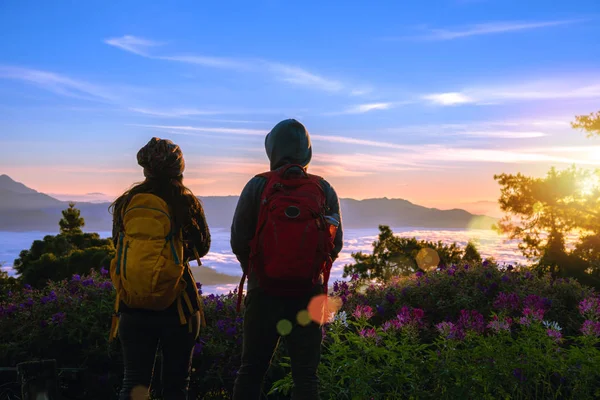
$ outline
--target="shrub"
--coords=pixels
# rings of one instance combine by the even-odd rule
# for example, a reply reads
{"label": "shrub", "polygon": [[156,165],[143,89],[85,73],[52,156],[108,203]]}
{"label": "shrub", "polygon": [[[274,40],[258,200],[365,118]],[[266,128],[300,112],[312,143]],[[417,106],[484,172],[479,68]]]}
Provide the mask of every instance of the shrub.
{"label": "shrub", "polygon": [[365,281],[377,280],[382,282],[386,282],[398,276],[406,276],[416,272],[434,268],[439,265],[444,266],[464,262],[480,262],[481,258],[474,244],[470,241],[463,251],[456,243],[446,244],[441,241],[433,242],[396,236],[388,226],[379,225],[380,232],[377,240],[373,244],[373,254],[352,253],[355,263],[344,266],[344,277],[355,276],[358,280]]}
{"label": "shrub", "polygon": [[[503,270],[493,263],[484,262],[471,266],[452,266],[396,279],[389,283],[366,286],[358,280],[334,283],[334,295],[340,297],[343,304],[333,323],[326,325],[319,376],[324,399],[451,398],[593,398],[600,393],[596,384],[599,379],[600,298],[594,291],[573,281],[534,276],[526,270],[509,267]],[[17,292],[0,287],[0,366],[13,366],[20,362],[43,358],[57,358],[60,367],[86,367],[89,375],[86,399],[112,399],[119,388],[123,369],[118,340],[109,345],[108,334],[114,299],[114,291],[104,271],[51,283],[41,290],[25,285]],[[236,292],[226,295],[207,295],[204,299],[208,327],[203,330],[194,356],[190,399],[229,399],[240,360],[243,318],[235,310]],[[287,357],[283,348],[276,353],[265,383],[265,391],[271,390],[270,399],[283,398],[292,386]]]}
{"label": "shrub", "polygon": [[30,249],[21,251],[19,258],[14,261],[15,270],[20,274],[20,280],[25,284],[38,288],[43,287],[49,280],[58,281],[69,278],[74,274],[86,274],[93,270],[97,270],[108,267],[115,252],[114,246],[111,239],[101,239],[97,233],[70,233],[72,234],[46,235],[43,240],[35,240]]}

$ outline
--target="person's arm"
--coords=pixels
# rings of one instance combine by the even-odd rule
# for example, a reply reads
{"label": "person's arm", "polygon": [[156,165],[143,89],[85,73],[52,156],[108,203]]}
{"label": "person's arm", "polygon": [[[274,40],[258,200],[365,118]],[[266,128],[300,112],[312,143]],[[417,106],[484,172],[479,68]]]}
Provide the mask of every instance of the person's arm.
{"label": "person's arm", "polygon": [[202,258],[209,252],[211,244],[211,237],[210,232],[202,206],[193,218],[197,222],[197,226],[192,224],[189,225],[187,230],[184,232],[186,245],[184,249],[184,259],[189,260],[196,260],[196,255],[193,250],[195,248],[198,254],[198,258]]}
{"label": "person's arm", "polygon": [[343,247],[343,231],[342,214],[339,199],[335,190],[327,181],[323,180],[322,182],[326,197],[327,205],[329,209],[329,214],[338,214],[339,218],[339,224],[336,236],[334,240],[334,248],[331,254],[332,259],[334,262],[337,258]]}
{"label": "person's arm", "polygon": [[231,234],[230,243],[232,251],[240,263],[242,270],[247,272],[249,262],[250,250],[250,242],[255,234],[258,215],[260,208],[260,198],[266,182],[264,178],[258,177],[254,177],[245,186],[239,198],[235,211],[231,227]]}

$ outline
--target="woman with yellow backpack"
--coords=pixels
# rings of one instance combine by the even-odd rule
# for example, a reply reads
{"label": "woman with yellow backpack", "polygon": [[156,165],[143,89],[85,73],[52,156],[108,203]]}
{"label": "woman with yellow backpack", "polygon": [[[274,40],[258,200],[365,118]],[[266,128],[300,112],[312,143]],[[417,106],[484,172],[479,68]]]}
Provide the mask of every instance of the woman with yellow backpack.
{"label": "woman with yellow backpack", "polygon": [[119,399],[147,398],[158,346],[162,347],[163,397],[167,400],[187,399],[193,350],[201,327],[205,326],[203,307],[188,261],[195,258],[200,266],[200,258],[208,253],[210,246],[210,233],[201,203],[183,183],[185,164],[181,148],[169,140],[153,138],[137,154],[138,164],[143,167],[145,179],[120,196],[111,206],[113,217],[113,238],[117,251],[110,268],[110,275],[116,289],[115,314],[110,334],[111,339],[119,335],[124,357],[124,379]]}

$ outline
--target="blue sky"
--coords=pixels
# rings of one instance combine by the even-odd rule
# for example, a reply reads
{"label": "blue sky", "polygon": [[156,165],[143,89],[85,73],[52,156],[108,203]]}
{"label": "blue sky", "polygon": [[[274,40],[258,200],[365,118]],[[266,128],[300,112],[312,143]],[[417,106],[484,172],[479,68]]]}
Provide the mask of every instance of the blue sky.
{"label": "blue sky", "polygon": [[568,126],[574,115],[590,113],[600,108],[600,53],[594,49],[600,36],[600,3],[594,0],[550,3],[541,1],[467,0],[351,2],[289,2],[272,0],[247,2],[151,1],[57,1],[51,2],[7,1],[0,4],[0,171],[34,188],[65,198],[88,199],[87,193],[98,192],[108,199],[142,177],[134,154],[151,136],[168,137],[182,146],[187,160],[186,182],[200,195],[237,194],[251,175],[267,167],[263,146],[264,134],[281,119],[291,117],[301,120],[313,135],[314,162],[311,168],[331,180],[342,197],[401,197],[424,205],[479,207],[470,203],[496,200],[499,192],[492,174],[519,171],[540,176],[552,165],[563,167],[573,162],[590,167],[600,163],[600,144]]}

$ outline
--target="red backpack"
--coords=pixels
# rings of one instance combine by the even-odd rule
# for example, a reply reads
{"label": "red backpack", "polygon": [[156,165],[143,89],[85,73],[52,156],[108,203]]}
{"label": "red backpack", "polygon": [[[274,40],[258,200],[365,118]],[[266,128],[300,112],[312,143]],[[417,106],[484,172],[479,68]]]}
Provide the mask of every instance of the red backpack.
{"label": "red backpack", "polygon": [[[248,270],[244,274],[240,283],[238,298],[238,312],[241,305],[243,286],[247,273],[255,272],[258,278],[259,286],[267,293],[280,296],[300,296],[309,293],[322,275],[326,293],[332,261],[330,254],[334,247],[334,240],[337,228],[326,221],[327,206],[325,194],[321,184],[322,177],[308,174],[301,165],[288,165],[277,170],[264,173],[256,176],[267,178],[267,182],[262,194],[256,232],[250,244],[251,251]],[[289,170],[296,167],[299,173]]]}

